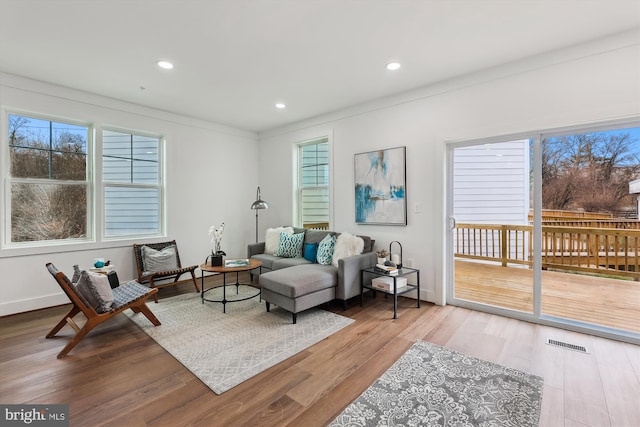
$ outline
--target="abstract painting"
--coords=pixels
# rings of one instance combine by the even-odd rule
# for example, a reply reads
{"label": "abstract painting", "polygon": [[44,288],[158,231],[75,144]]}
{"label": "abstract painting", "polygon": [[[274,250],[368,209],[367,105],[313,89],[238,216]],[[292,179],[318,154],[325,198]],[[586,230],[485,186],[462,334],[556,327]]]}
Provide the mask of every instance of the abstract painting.
{"label": "abstract painting", "polygon": [[407,225],[406,194],[406,147],[398,147],[389,149],[379,150],[363,153],[355,154],[354,158],[355,184],[355,201],[356,223],[388,225]]}

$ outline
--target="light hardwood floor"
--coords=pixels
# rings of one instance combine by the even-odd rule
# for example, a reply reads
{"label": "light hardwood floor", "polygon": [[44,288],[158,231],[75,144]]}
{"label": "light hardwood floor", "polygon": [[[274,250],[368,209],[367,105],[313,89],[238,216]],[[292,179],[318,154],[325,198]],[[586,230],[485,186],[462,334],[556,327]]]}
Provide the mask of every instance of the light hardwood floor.
{"label": "light hardwood floor", "polygon": [[[327,424],[372,383],[416,340],[423,340],[544,377],[541,426],[617,426],[640,427],[640,347],[632,345],[451,306],[440,307],[425,303],[417,310],[414,300],[401,298],[397,320],[392,319],[392,301],[379,296],[375,299],[366,298],[363,309],[356,300],[343,312],[339,304],[332,305],[331,310],[357,320],[353,324],[330,337],[221,395],[216,395],[123,315],[98,327],[63,359],[55,359],[71,332],[66,326],[60,338],[44,339],[45,335],[66,311],[68,307],[59,307],[0,318],[0,403],[70,404],[71,426],[180,426],[187,425],[210,426],[322,426]],[[585,354],[546,345],[547,338],[585,346],[590,353]],[[167,298],[180,292],[194,292],[191,284],[160,290],[160,304],[169,303]]]}

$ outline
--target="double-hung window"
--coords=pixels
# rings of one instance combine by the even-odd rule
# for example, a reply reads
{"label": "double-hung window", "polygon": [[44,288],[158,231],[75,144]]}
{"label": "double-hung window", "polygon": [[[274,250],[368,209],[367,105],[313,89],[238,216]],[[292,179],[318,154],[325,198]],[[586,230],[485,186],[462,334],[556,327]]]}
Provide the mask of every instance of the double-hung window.
{"label": "double-hung window", "polygon": [[329,168],[329,143],[327,137],[307,142],[299,145],[298,152],[299,165],[298,176],[298,223],[306,228],[313,228],[328,229],[330,220]]}
{"label": "double-hung window", "polygon": [[[94,127],[86,123],[13,113],[8,113],[7,139],[8,168],[5,172],[3,209],[4,229],[2,244],[4,248],[92,242],[100,238],[107,240],[163,235],[163,219],[162,138],[156,135],[110,129],[102,131],[102,152],[95,150],[93,144]],[[94,215],[97,207],[102,210],[103,215]],[[102,168],[93,169],[102,159]]]}
{"label": "double-hung window", "polygon": [[64,121],[56,121],[14,114],[8,114],[8,133],[9,167],[5,217],[11,221],[5,240],[6,245],[69,240],[85,240],[90,238],[88,220],[91,216],[89,197],[91,187],[88,157],[88,148],[90,144],[90,129],[88,125]]}
{"label": "double-hung window", "polygon": [[160,162],[161,144],[161,137],[104,129],[102,139],[103,157],[104,225],[104,234],[106,238],[129,236],[159,235],[162,229],[161,225],[162,187]]}

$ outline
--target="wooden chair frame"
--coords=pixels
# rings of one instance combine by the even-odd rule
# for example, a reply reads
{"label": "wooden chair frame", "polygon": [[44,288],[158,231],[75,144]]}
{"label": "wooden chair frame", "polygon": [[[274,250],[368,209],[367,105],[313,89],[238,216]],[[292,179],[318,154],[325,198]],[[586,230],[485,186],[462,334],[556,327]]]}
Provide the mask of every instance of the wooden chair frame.
{"label": "wooden chair frame", "polygon": [[[161,288],[177,284],[179,279],[183,274],[190,273],[196,292],[200,292],[195,275],[195,270],[197,266],[182,267],[176,241],[172,241],[153,243],[138,244],[134,243],[133,247],[139,283],[148,283],[150,288]],[[155,250],[161,250],[171,245],[176,245],[177,269],[159,272],[148,273],[144,271],[142,255],[142,247],[147,246]],[[162,279],[170,279],[173,278],[173,282],[163,283],[158,284],[155,280]],[[155,293],[153,301],[158,302],[158,297]]]}
{"label": "wooden chair frame", "polygon": [[[148,292],[133,300],[127,302],[109,312],[103,313],[99,313],[82,298],[76,291],[75,287],[64,273],[60,271],[51,263],[47,263],[46,267],[71,301],[72,305],[70,310],[46,336],[46,338],[53,338],[66,324],[70,325],[76,334],[58,354],[56,358],[62,358],[71,350],[94,328],[98,325],[110,319],[125,310],[130,309],[137,313],[142,313],[156,326],[160,326],[160,322],[151,311],[146,304],[146,300],[151,296],[157,294],[158,290],[149,288]],[[84,314],[88,321],[80,328],[72,318],[81,312]]]}

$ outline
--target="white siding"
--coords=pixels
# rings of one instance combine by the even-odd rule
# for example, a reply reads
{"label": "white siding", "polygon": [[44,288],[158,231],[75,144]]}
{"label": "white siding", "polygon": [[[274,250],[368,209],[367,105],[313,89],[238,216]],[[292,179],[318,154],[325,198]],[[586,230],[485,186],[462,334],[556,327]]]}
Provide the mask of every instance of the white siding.
{"label": "white siding", "polygon": [[527,224],[529,207],[529,140],[515,141],[456,148],[454,156],[454,188],[453,207],[455,220],[460,223],[505,224]]}
{"label": "white siding", "polygon": [[103,180],[106,184],[104,190],[105,210],[104,231],[106,237],[154,235],[160,233],[160,209],[161,193],[159,185],[159,153],[160,145],[159,138],[105,130],[103,134]]}

